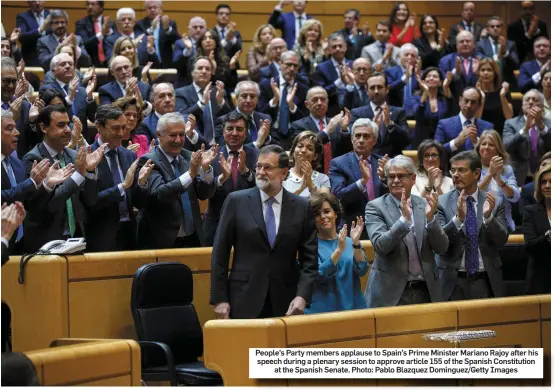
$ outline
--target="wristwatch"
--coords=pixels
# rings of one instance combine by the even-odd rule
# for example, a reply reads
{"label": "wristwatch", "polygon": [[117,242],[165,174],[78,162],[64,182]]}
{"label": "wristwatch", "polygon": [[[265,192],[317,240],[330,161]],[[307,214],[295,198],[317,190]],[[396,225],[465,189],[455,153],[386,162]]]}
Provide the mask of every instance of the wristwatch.
{"label": "wristwatch", "polygon": [[353,248],[358,249],[362,249],[362,243],[361,245],[360,241],[358,245],[355,245],[353,242],[352,246]]}
{"label": "wristwatch", "polygon": [[502,185],[501,183],[500,188],[504,188],[505,187],[507,183],[504,181],[502,181]]}

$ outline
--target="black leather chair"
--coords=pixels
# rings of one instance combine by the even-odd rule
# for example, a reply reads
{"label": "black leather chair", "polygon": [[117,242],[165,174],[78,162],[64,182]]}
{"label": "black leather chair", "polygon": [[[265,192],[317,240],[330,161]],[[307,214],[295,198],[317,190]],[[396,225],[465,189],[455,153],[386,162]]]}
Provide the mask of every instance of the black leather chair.
{"label": "black leather chair", "polygon": [[198,359],[203,353],[203,337],[200,323],[193,303],[193,277],[189,267],[178,262],[147,264],[138,269],[133,280],[131,296],[131,310],[142,354],[142,376],[144,381],[170,381],[171,385],[210,386],[222,385],[223,381],[218,373],[205,367]]}

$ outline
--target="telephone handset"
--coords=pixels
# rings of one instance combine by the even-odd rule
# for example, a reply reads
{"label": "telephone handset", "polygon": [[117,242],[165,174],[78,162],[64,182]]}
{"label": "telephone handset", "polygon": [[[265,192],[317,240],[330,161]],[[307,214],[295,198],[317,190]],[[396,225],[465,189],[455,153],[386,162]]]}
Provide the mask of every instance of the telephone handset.
{"label": "telephone handset", "polygon": [[75,253],[82,252],[86,249],[86,243],[85,238],[71,238],[66,241],[64,240],[55,240],[47,243],[39,249],[39,253],[40,252],[51,254],[71,254]]}

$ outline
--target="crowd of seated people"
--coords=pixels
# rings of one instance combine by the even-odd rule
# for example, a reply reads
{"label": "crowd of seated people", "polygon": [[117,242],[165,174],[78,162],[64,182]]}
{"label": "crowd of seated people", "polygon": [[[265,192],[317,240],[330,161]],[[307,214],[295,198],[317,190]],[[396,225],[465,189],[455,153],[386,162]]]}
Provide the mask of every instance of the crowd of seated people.
{"label": "crowd of seated people", "polygon": [[[29,1],[29,10],[17,15],[15,31],[1,38],[2,203],[18,205],[9,213],[26,213],[24,221],[9,238],[2,236],[2,247],[14,255],[34,252],[50,241],[85,236],[88,252],[213,246],[229,194],[262,186],[261,171],[283,168],[258,164],[259,151],[278,146],[289,152],[289,166],[279,184],[312,210],[318,243],[311,280],[316,287],[309,313],[360,308],[504,296],[499,253],[511,232],[522,232],[534,266],[530,292],[549,292],[550,192],[550,41],[545,23],[538,18],[532,1],[522,1],[520,18],[513,22],[491,15],[484,26],[474,20],[481,3],[461,2],[461,21],[446,30],[434,14],[416,15],[404,1],[394,5],[389,18],[369,27],[357,9],[346,9],[343,28],[335,32],[305,11],[307,1],[279,1],[266,22],[256,29],[245,65],[239,61],[243,46],[240,26],[233,22],[232,3],[216,5],[216,25],[211,29],[200,15],[191,17],[187,26],[177,24],[163,9],[162,1],[145,0],[145,18],[137,21],[133,8],[119,8],[115,22],[104,14],[104,1],[87,0],[87,16],[74,22],[64,10],[47,9],[47,1]],[[42,67],[46,75],[35,99],[24,66]],[[175,79],[153,77],[152,69],[176,68]],[[369,239],[375,249],[371,267],[359,243]],[[522,92],[522,109],[511,97],[511,92]],[[360,277],[370,272],[365,292],[361,292]],[[108,69],[109,77],[100,81],[99,67]],[[209,207],[204,214],[200,205],[205,199]],[[402,154],[412,150],[416,162]],[[69,23],[75,22],[75,33],[69,33]]]}

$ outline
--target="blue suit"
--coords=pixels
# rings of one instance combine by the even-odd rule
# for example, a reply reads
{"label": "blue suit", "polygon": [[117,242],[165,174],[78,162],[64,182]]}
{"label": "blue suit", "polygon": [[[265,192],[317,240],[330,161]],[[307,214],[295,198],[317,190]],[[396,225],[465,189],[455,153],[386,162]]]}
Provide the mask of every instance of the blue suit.
{"label": "blue suit", "polygon": [[[75,33],[81,37],[89,55],[90,55],[93,66],[100,67],[106,66],[110,58],[106,53],[106,41],[108,37],[103,37],[102,42],[102,46],[105,56],[105,62],[101,63],[98,57],[98,45],[99,41],[96,36],[94,23],[90,16],[86,16],[76,22],[76,26]],[[116,27],[114,21],[110,20],[109,23],[110,27],[115,33]],[[105,22],[104,15],[101,23]]]}
{"label": "blue suit", "polygon": [[[295,34],[296,28],[295,24],[297,23],[293,12],[283,12],[274,10],[270,17],[268,21],[273,27],[282,31],[282,37],[285,41],[289,50],[292,50],[296,40]],[[310,15],[306,15],[307,20],[312,18]]]}
{"label": "blue suit", "polygon": [[[21,29],[21,34],[19,40],[21,44],[21,49],[22,57],[25,62],[26,66],[36,67],[37,66],[41,66],[37,54],[36,47],[38,39],[42,36],[38,30],[40,26],[38,26],[36,19],[31,10],[27,10],[27,11],[17,14],[16,19],[16,27]],[[44,9],[43,13],[44,19],[50,14],[50,10]],[[50,28],[45,31],[45,35],[51,34],[52,30]]]}
{"label": "blue suit", "polygon": [[[176,41],[181,41],[177,26],[174,20],[170,20],[169,24],[172,32],[166,32],[160,25],[158,37],[160,54],[162,66],[164,68],[168,68],[172,67],[172,48]],[[151,21],[146,17],[137,21],[134,28],[134,33],[137,38],[140,34],[153,35],[154,32],[150,33]]]}
{"label": "blue suit", "polygon": [[532,76],[540,71],[540,66],[535,59],[521,64],[518,79],[518,87],[522,94],[524,94],[529,90],[534,88],[539,89],[541,84],[541,78],[539,83],[536,84],[532,78]]}
{"label": "blue suit", "polygon": [[[261,120],[269,120],[272,124],[272,119],[269,115],[255,111],[253,111],[252,116],[256,126],[254,129],[250,129],[251,124],[247,124],[247,135],[244,144],[248,145],[256,142],[257,138],[259,126]],[[220,145],[224,145],[223,128],[223,120],[227,114],[223,114],[217,118],[214,124],[214,135],[216,143]],[[269,136],[265,144],[275,144],[275,137],[272,137],[272,141],[269,140],[270,136]],[[256,133],[256,139],[254,136]]]}
{"label": "blue suit", "polygon": [[[330,167],[328,175],[331,181],[331,192],[340,199],[344,210],[344,221],[350,229],[351,222],[355,221],[358,216],[364,216],[366,204],[368,203],[368,196],[365,188],[362,192],[357,185],[357,181],[362,178],[362,174],[360,170],[358,158],[355,152],[351,152],[335,158],[331,160]],[[372,153],[370,162],[372,169],[372,178],[375,197],[377,198],[388,192],[387,186],[381,182],[377,174],[378,168],[378,160],[382,157]],[[365,229],[362,235],[367,237]]]}
{"label": "blue suit", "polygon": [[[442,74],[442,77],[445,78],[446,73],[456,68],[456,59],[458,55],[456,52],[445,55],[442,57],[439,64],[439,68]],[[462,64],[461,66],[463,75],[458,75],[461,79],[464,85],[464,87],[469,86],[475,86],[478,79],[476,75],[473,73],[472,66],[472,61],[469,57],[469,70],[468,75],[465,71],[464,62],[461,57]],[[480,59],[485,57],[482,54],[475,52],[474,56]]]}
{"label": "blue suit", "polygon": [[[340,92],[334,82],[340,77],[331,59],[321,63],[317,66],[313,76],[313,85],[323,87],[327,92],[329,101],[327,114],[330,116],[334,116],[340,112],[341,108],[339,105],[338,95]],[[352,61],[344,59],[344,63],[350,67],[352,67]]]}
{"label": "blue suit", "polygon": [[[445,149],[448,153],[452,153],[450,145],[450,141],[456,138],[463,130],[461,121],[459,115],[457,115],[452,117],[440,120],[435,135],[435,139],[443,144]],[[477,136],[479,137],[483,131],[495,128],[492,123],[475,118],[474,123],[478,130]],[[457,153],[461,151],[470,150],[474,148],[470,139],[471,138],[467,138],[465,143],[456,150]]]}
{"label": "blue suit", "polygon": [[404,105],[407,116],[415,118],[416,124],[411,136],[411,145],[413,150],[417,150],[420,143],[424,140],[434,138],[439,120],[450,117],[453,113],[453,99],[442,97],[437,100],[438,111],[434,113],[431,110],[429,100],[427,100],[423,103],[420,102],[421,96],[415,95],[408,97],[406,95],[407,91],[405,89],[405,105]]}
{"label": "blue suit", "polygon": [[260,69],[260,79],[261,81],[265,79],[275,78],[279,78],[279,66],[277,63],[273,63],[261,68]]}
{"label": "blue suit", "polygon": [[[269,114],[272,118],[272,122],[276,122],[279,108],[279,103],[274,107],[270,107],[270,102],[274,96],[270,79],[263,79],[260,84],[260,94],[258,104],[257,111]],[[309,115],[308,110],[304,104],[309,87],[303,82],[304,80],[298,74],[295,81],[297,84],[297,89],[294,101],[297,107],[295,114],[290,114],[290,122],[297,120]],[[275,79],[276,82],[279,86],[279,79]]]}
{"label": "blue suit", "polygon": [[[153,62],[152,68],[154,69],[162,67],[161,66],[156,55],[157,54],[149,55],[147,51],[147,36],[145,35],[141,41],[137,48],[137,58],[140,66],[144,66],[149,61]],[[103,40],[104,44],[105,55],[107,60],[111,58],[113,50],[115,43],[119,38],[123,36],[120,32],[114,32],[113,34]]]}
{"label": "blue suit", "polygon": [[[18,201],[23,202],[28,200],[35,195],[38,191],[33,181],[26,177],[24,165],[17,157],[12,154],[10,157],[11,166],[17,186],[12,187],[8,174],[2,162],[1,177],[1,195],[2,203],[6,202],[6,203],[10,204]],[[39,185],[39,189],[42,188],[42,183],[36,183]]]}
{"label": "blue suit", "polygon": [[173,67],[177,69],[178,73],[178,82],[174,85],[177,87],[181,87],[192,83],[191,72],[188,68],[189,66],[189,59],[195,55],[195,49],[194,42],[192,49],[187,51],[187,55],[183,55],[184,49],[185,51],[185,46],[182,39],[178,39],[175,43],[173,48],[172,59]]}
{"label": "blue suit", "polygon": [[[125,96],[116,81],[113,81],[107,84],[106,84],[99,88],[99,97],[100,105],[110,104],[114,102],[118,99]],[[149,101],[150,85],[139,81],[138,83],[140,92],[142,97],[145,102]]]}
{"label": "blue suit", "polygon": [[411,92],[412,93],[418,89],[418,85],[415,74],[413,74],[410,81],[406,84],[401,80],[405,72],[401,66],[388,67],[385,71],[386,76],[389,87],[389,105],[395,106],[404,107],[404,95],[406,87],[410,84]]}

